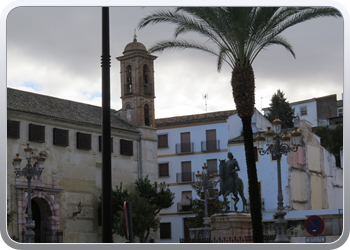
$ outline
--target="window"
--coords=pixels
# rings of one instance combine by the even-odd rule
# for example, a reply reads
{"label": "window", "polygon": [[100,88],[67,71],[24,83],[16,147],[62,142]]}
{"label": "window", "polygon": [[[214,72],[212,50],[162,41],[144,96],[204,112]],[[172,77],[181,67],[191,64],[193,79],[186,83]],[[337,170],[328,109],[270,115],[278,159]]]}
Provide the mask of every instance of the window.
{"label": "window", "polygon": [[208,173],[210,175],[214,173],[217,173],[218,172],[217,169],[217,159],[209,159],[208,161],[207,159]]}
{"label": "window", "polygon": [[210,130],[206,130],[206,150],[209,151],[217,150],[218,148],[216,137],[216,130],[214,129]]}
{"label": "window", "polygon": [[37,125],[33,124],[29,124],[29,141],[41,142],[45,142],[45,126]]}
{"label": "window", "polygon": [[158,135],[158,148],[167,148],[168,146],[168,134],[164,134],[162,135]]}
{"label": "window", "polygon": [[121,139],[120,142],[120,153],[121,155],[132,156],[133,154],[133,141]]}
{"label": "window", "polygon": [[343,115],[343,107],[339,108],[338,107],[337,112],[338,116],[342,117]]}
{"label": "window", "polygon": [[187,152],[191,152],[191,147],[190,132],[185,132],[187,133],[181,133],[181,151],[182,153]]}
{"label": "window", "polygon": [[147,64],[146,63],[143,67],[143,76],[144,82],[145,84],[149,83],[149,68]]}
{"label": "window", "polygon": [[160,239],[171,239],[171,223],[169,222],[165,223],[160,223]]}
{"label": "window", "polygon": [[16,139],[20,138],[20,122],[18,121],[7,120],[7,136],[8,138],[12,138]]}
{"label": "window", "polygon": [[150,126],[150,108],[149,104],[145,104],[144,107],[144,120],[145,126]]}
{"label": "window", "polygon": [[91,150],[91,134],[81,133],[82,132],[77,132],[77,148],[80,149],[87,150]]}
{"label": "window", "polygon": [[158,164],[159,172],[159,177],[165,177],[169,176],[169,163],[160,163]]}
{"label": "window", "polygon": [[[99,136],[99,152],[102,152],[102,136]],[[113,153],[113,138],[111,138],[111,153]]]}
{"label": "window", "polygon": [[306,115],[307,115],[307,106],[301,106],[300,109],[300,114],[301,116]]}
{"label": "window", "polygon": [[150,70],[148,66],[148,65],[145,64],[143,67],[143,86],[144,94],[147,94],[152,95],[153,93],[153,84],[151,84],[150,74]]}
{"label": "window", "polygon": [[59,146],[68,146],[69,144],[68,130],[59,129],[57,128],[53,128],[53,144]]}
{"label": "window", "polygon": [[182,191],[182,193],[181,200],[179,204],[179,208],[178,211],[191,211],[192,207],[191,208],[192,191]]}
{"label": "window", "polygon": [[181,165],[181,182],[193,181],[192,179],[191,166],[191,162],[189,161],[187,162],[182,162]]}
{"label": "window", "polygon": [[131,94],[132,92],[132,78],[131,67],[129,64],[126,68],[126,82],[125,87],[124,94]]}

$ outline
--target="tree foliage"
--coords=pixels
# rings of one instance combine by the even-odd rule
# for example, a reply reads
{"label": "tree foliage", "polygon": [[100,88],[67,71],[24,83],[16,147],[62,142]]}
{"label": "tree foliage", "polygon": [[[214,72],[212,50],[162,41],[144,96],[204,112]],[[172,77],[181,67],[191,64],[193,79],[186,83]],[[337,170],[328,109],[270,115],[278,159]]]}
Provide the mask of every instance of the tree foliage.
{"label": "tree foliage", "polygon": [[294,108],[291,108],[290,104],[289,103],[284,96],[285,95],[279,88],[275,94],[274,93],[271,99],[270,108],[268,108],[269,112],[265,117],[271,122],[275,119],[278,118],[282,121],[282,128],[293,128],[294,124],[293,123],[293,119],[295,118],[294,113]]}
{"label": "tree foliage", "polygon": [[[194,184],[192,185],[193,191],[194,189],[196,193],[199,198],[193,199],[194,198],[189,198],[191,202],[192,209],[192,213],[195,214],[195,217],[187,218],[187,227],[190,228],[196,228],[203,227],[204,220],[205,202],[205,195],[200,185]],[[217,190],[213,188],[209,188],[208,190],[207,197],[207,209],[208,215],[209,217],[214,214],[224,209],[225,202],[219,200],[219,198]]]}
{"label": "tree foliage", "polygon": [[130,190],[124,189],[122,183],[113,190],[112,191],[112,200],[113,222],[113,233],[117,234],[123,237],[126,237],[124,226],[124,210],[123,206],[125,201],[131,201],[133,229],[133,234],[140,239],[140,242],[147,242],[149,234],[152,231],[156,232],[158,229],[160,224],[158,214],[161,209],[170,207],[173,203],[174,195],[170,190],[168,186],[163,182],[159,184],[155,181],[152,185],[147,175],[144,179],[141,178],[135,181],[135,190]]}
{"label": "tree foliage", "polygon": [[320,127],[318,128],[313,132],[321,138],[321,146],[322,146],[336,157],[336,166],[340,166],[340,151],[343,146],[343,124],[338,124],[335,128],[325,127]]}

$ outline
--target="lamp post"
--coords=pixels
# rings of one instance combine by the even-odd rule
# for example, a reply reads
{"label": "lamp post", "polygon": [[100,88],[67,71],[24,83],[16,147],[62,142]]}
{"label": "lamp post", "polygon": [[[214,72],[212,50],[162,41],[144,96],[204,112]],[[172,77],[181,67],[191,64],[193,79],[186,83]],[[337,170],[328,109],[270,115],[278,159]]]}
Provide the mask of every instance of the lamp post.
{"label": "lamp post", "polygon": [[34,238],[35,234],[33,230],[35,226],[32,219],[31,196],[31,182],[32,178],[38,178],[41,174],[44,168],[45,154],[42,152],[39,153],[39,157],[32,157],[32,148],[29,147],[28,143],[27,146],[24,150],[27,161],[26,165],[21,171],[20,166],[22,160],[17,153],[16,156],[13,160],[14,171],[17,178],[23,176],[28,179],[27,194],[28,200],[27,217],[25,237],[26,237],[26,243],[34,243]]}
{"label": "lamp post", "polygon": [[[220,178],[218,173],[216,173],[209,175],[208,170],[208,165],[207,167],[205,162],[202,168],[202,172],[201,174],[198,170],[196,176],[196,181],[195,185],[203,190],[204,194],[204,217],[208,217],[208,209],[207,198],[208,191],[210,188],[214,188],[219,181],[219,177]],[[204,227],[208,229],[208,222],[204,220]]]}
{"label": "lamp post", "polygon": [[[296,152],[300,144],[301,138],[301,133],[297,130],[300,126],[300,121],[298,115],[294,120],[294,130],[289,137],[288,132],[281,136],[281,126],[282,122],[277,118],[272,122],[273,128],[273,132],[269,126],[265,134],[265,138],[260,132],[256,138],[257,147],[260,155],[270,154],[277,159],[278,191],[277,199],[278,203],[277,209],[275,214],[276,218],[275,225],[276,234],[275,243],[289,243],[290,241],[286,234],[287,222],[284,217],[286,215],[286,211],[284,210],[282,189],[281,180],[281,163],[280,163],[282,154],[286,155],[290,152]],[[264,151],[263,147],[266,142],[267,148]]]}

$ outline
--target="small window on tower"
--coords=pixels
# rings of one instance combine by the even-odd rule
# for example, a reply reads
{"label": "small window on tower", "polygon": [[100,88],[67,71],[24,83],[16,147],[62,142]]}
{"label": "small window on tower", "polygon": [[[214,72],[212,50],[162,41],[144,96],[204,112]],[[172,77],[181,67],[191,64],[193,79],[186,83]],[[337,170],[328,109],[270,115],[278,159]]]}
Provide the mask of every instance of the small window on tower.
{"label": "small window on tower", "polygon": [[127,94],[131,94],[132,92],[132,74],[131,67],[129,64],[126,69],[126,80],[125,89],[124,93]]}
{"label": "small window on tower", "polygon": [[144,109],[144,117],[145,121],[143,122],[145,122],[145,126],[150,126],[150,108],[148,104],[145,104]]}
{"label": "small window on tower", "polygon": [[144,94],[152,95],[153,93],[153,86],[151,82],[150,75],[150,71],[148,65],[145,64],[143,68],[143,84]]}

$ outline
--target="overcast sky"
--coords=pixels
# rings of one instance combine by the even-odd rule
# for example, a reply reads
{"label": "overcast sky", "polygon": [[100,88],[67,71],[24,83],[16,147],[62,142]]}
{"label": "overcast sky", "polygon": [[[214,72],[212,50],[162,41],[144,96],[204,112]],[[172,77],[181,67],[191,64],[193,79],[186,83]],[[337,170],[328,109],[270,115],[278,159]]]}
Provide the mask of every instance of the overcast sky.
{"label": "overcast sky", "polygon": [[[7,86],[14,88],[101,106],[101,7],[17,7],[8,14],[7,21]],[[289,29],[282,34],[292,45],[296,55],[296,59],[281,46],[272,46],[261,53],[253,63],[256,81],[256,109],[267,107],[273,94],[279,89],[284,92],[288,102],[293,102],[337,93],[337,99],[342,99],[344,70],[343,61],[343,18],[323,18],[303,23]],[[203,52],[188,49],[181,51],[171,50],[153,54],[159,57],[155,61],[155,86],[156,90],[155,109],[157,118],[206,112],[205,100],[208,112],[235,109],[230,84],[231,70],[227,65],[218,73],[216,69],[216,58]],[[133,40],[134,31],[142,17],[152,13],[157,7],[110,7],[111,94],[111,107],[117,110],[121,108],[120,89],[120,62],[114,58],[123,55],[124,47]],[[148,48],[159,40],[172,38],[174,26],[156,24],[136,31],[137,39]],[[207,101],[202,98],[205,94],[209,95]]]}

